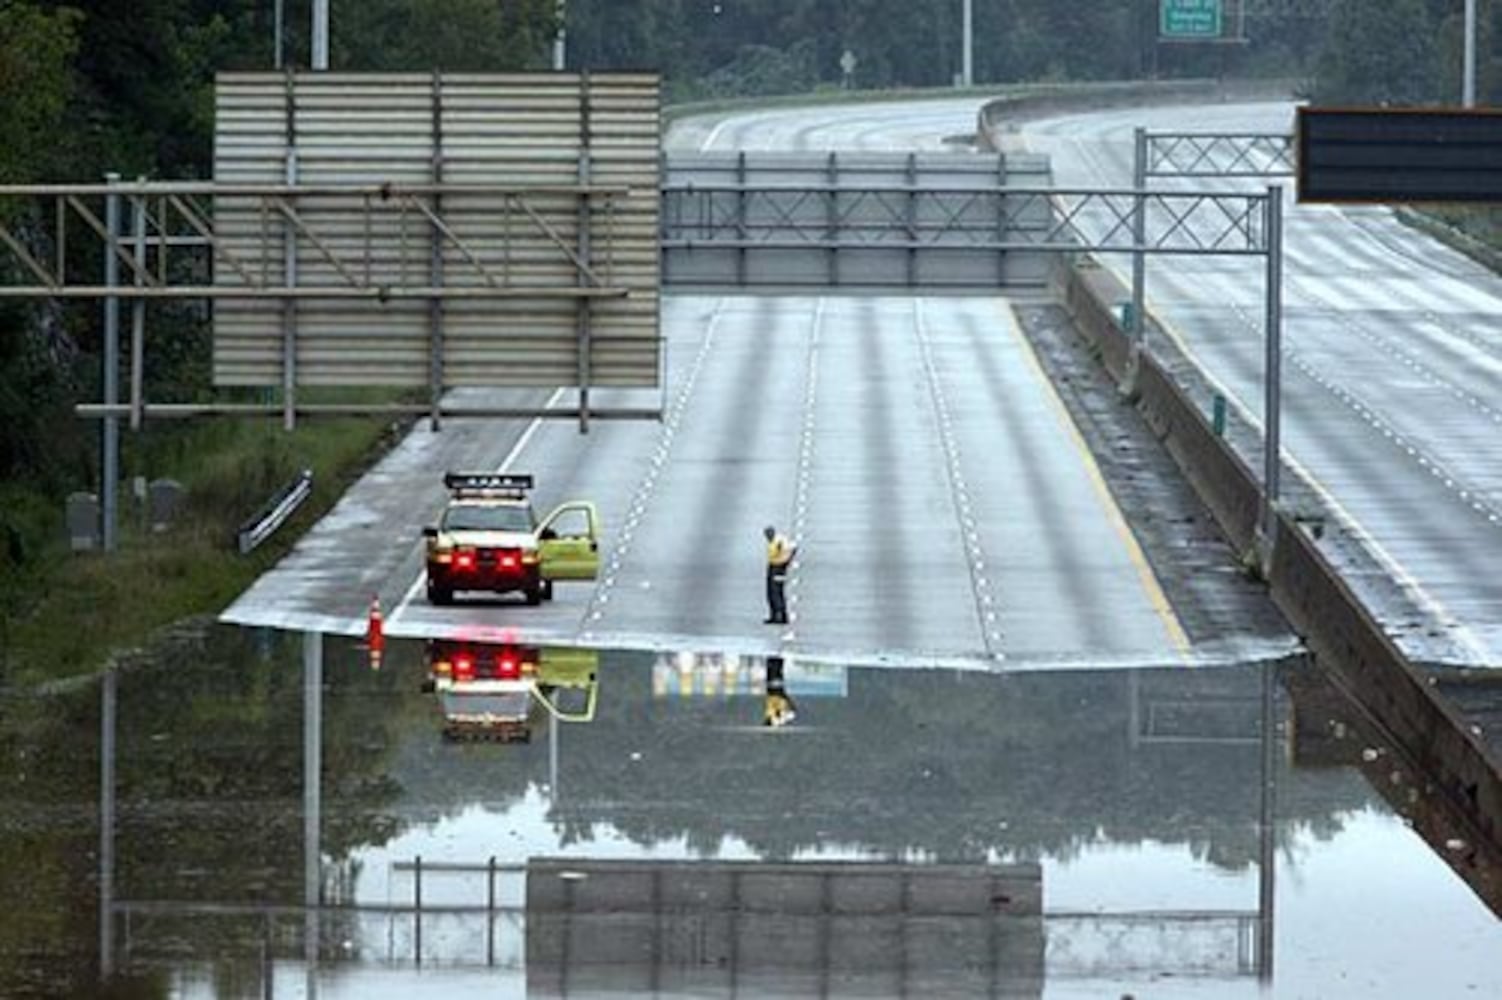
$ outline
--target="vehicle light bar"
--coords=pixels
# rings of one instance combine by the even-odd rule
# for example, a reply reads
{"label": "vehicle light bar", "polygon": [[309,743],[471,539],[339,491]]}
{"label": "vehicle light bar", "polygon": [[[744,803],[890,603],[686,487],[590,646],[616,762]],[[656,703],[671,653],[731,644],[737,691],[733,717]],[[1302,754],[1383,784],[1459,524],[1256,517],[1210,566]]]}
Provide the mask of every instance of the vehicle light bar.
{"label": "vehicle light bar", "polygon": [[529,474],[512,474],[447,472],[444,477],[444,483],[447,489],[456,493],[466,493],[521,494],[534,489],[534,477]]}

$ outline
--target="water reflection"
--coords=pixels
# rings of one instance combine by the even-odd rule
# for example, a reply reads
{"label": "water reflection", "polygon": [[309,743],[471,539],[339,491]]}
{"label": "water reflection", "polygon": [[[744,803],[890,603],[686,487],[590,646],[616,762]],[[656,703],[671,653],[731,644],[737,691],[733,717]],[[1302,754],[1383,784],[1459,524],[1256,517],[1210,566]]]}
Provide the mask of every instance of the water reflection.
{"label": "water reflection", "polygon": [[[667,729],[637,726],[641,672],[620,672],[622,701],[592,742],[561,766],[557,724],[594,720],[601,685],[598,653],[452,639],[425,644],[423,690],[440,699],[446,736],[461,727],[529,729],[539,721],[549,726],[549,815],[565,835],[562,843],[525,843],[512,857],[412,857],[390,861],[385,902],[362,896],[360,866],[324,841],[324,712],[352,677],[325,680],[323,637],[308,634],[302,645],[302,905],[242,899],[116,898],[113,888],[117,684],[112,674],[101,694],[101,968],[112,972],[117,938],[129,927],[125,964],[161,961],[142,925],[171,926],[209,956],[259,934],[264,996],[273,994],[287,917],[301,916],[302,994],[317,995],[324,967],[345,968],[383,950],[388,964],[498,967],[498,955],[510,955],[530,994],[558,995],[615,984],[665,984],[692,991],[739,983],[754,992],[886,991],[966,995],[976,990],[1040,996],[1048,965],[1106,976],[1123,969],[1156,968],[1201,976],[1271,974],[1271,871],[1257,910],[1042,911],[1042,873],[1036,862],[985,860],[965,866],[933,864],[974,850],[952,851],[933,835],[974,805],[963,789],[998,778],[981,754],[953,752],[944,745],[966,735],[962,718],[927,734],[925,704],[964,714],[966,686],[979,695],[994,679],[918,674],[872,688],[911,724],[894,762],[858,761],[831,747],[793,742],[756,755],[730,750],[753,770],[730,766],[723,743],[737,731],[678,711]],[[900,813],[927,826],[894,860],[745,862],[704,857],[629,862],[584,856],[546,857],[604,819],[625,830],[635,822],[756,828],[789,825],[790,812],[761,808],[772,790],[794,799],[802,814],[827,821],[831,808],[852,810],[837,837],[854,837]],[[1262,670],[1261,698],[1240,679],[1219,678],[1187,691],[1182,678],[1129,674],[1117,706],[1094,705],[1075,721],[1122,718],[1127,744],[1148,757],[1170,747],[1202,757],[1255,743],[1272,762],[1270,670]],[[730,706],[740,693],[761,695],[763,725],[783,726],[796,716],[791,690],[841,696],[818,714],[827,736],[846,732],[880,705],[850,698],[848,673],[769,660],[679,659],[673,665],[678,689],[657,669],[651,675],[653,702],[679,709]],[[649,792],[652,783],[610,772],[640,761],[647,752],[677,763],[668,770],[692,779],[675,797]],[[465,707],[469,699],[519,698],[519,707],[500,719]],[[1066,698],[1035,724],[1032,734],[1053,731],[1079,708]],[[1264,797],[1256,857],[1272,857],[1271,798]],[[719,752],[675,761],[678,737]],[[823,772],[841,791],[834,796],[798,778]],[[497,746],[493,763],[526,767],[511,748]],[[1000,729],[1011,758],[1035,748]],[[902,762],[921,761],[921,781],[894,788],[912,773]],[[572,797],[559,797],[559,771],[571,771]],[[226,937],[198,934],[217,921],[229,921]],[[840,776],[853,763],[868,779],[850,783]],[[584,701],[570,709],[561,704],[569,692]],[[974,731],[968,735],[987,743],[998,733]],[[1271,770],[1262,775],[1265,796],[1273,790]],[[934,686],[957,686],[936,700]],[[1077,688],[1099,697],[1099,683]],[[889,793],[870,795],[873,780]]]}
{"label": "water reflection", "polygon": [[505,742],[530,741],[535,721],[548,717],[558,723],[587,723],[594,719],[599,693],[599,654],[595,650],[464,639],[432,639],[427,641],[428,672],[422,690],[436,693],[444,721],[443,735],[450,740],[477,739]]}
{"label": "water reflection", "polygon": [[[1429,856],[1343,768],[1362,768],[1458,873],[1492,872],[1492,845],[1445,817],[1411,771],[1394,781],[1391,753],[1331,698],[1295,683],[1285,700],[1265,669],[1064,672],[1020,675],[823,667],[790,659],[595,653],[480,642],[455,681],[461,646],[393,642],[379,672],[345,639],[255,640],[225,635],[32,709],[1,701],[0,738],[16,749],[6,802],[30,802],[31,825],[0,824],[0,866],[33,926],[67,927],[51,940],[0,921],[0,995],[93,994],[98,975],[134,976],[140,996],[404,996],[462,991],[569,996],[614,984],[658,993],[1040,995],[1052,983],[1089,995],[1149,994],[1169,976],[1183,995],[1255,995],[1259,974],[1290,990],[1315,995],[1331,967],[1421,969],[1425,986],[1492,984],[1491,966],[1400,951],[1393,928],[1452,947],[1498,938],[1433,881],[1394,883],[1406,900],[1364,935],[1349,931],[1356,914],[1311,859],[1381,858],[1352,868],[1364,894],[1389,872],[1420,870]],[[474,684],[528,679],[530,742],[450,741],[442,697]],[[764,725],[769,693],[779,690],[797,706],[790,728]],[[100,821],[79,824],[74,805]]]}

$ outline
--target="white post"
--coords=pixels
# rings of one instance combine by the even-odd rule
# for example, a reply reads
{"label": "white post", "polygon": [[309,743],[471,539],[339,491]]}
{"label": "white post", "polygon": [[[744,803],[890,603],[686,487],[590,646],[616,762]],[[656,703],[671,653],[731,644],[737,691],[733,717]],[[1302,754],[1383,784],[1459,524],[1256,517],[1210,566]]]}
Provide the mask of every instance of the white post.
{"label": "white post", "polygon": [[554,40],[553,49],[553,70],[562,72],[566,67],[566,0],[557,0],[557,29]]}
{"label": "white post", "polygon": [[1477,7],[1476,0],[1465,0],[1464,56],[1463,63],[1463,91],[1462,104],[1465,109],[1475,108],[1476,103],[1476,85]]}
{"label": "white post", "polygon": [[326,71],[329,67],[329,0],[313,0],[312,15],[312,41],[311,68],[316,71]]}
{"label": "white post", "polygon": [[966,87],[974,86],[973,59],[974,38],[973,33],[973,0],[963,0],[963,41],[962,64],[962,84]]}

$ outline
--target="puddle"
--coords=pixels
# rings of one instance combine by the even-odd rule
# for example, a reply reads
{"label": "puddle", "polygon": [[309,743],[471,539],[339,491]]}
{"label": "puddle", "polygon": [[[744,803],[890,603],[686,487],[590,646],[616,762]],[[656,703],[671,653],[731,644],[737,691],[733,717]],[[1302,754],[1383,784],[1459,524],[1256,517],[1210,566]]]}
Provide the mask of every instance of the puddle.
{"label": "puddle", "polygon": [[1502,994],[1493,852],[1308,669],[1284,685],[1263,666],[1015,673],[860,667],[757,656],[579,650],[446,642],[393,641],[378,666],[350,639],[222,628],[172,646],[84,690],[1,699],[0,878],[10,891],[0,927],[0,993],[6,996],[325,997],[651,995],[1256,996],[1269,981],[1278,996]]}

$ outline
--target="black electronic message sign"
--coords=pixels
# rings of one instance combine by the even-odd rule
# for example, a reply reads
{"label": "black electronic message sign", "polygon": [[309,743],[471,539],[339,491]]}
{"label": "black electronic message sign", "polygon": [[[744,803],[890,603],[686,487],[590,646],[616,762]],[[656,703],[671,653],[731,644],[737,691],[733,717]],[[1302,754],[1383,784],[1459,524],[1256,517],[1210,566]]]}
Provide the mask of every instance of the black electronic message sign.
{"label": "black electronic message sign", "polygon": [[1297,122],[1297,189],[1299,202],[1502,202],[1502,112],[1491,110],[1350,110],[1300,107]]}

